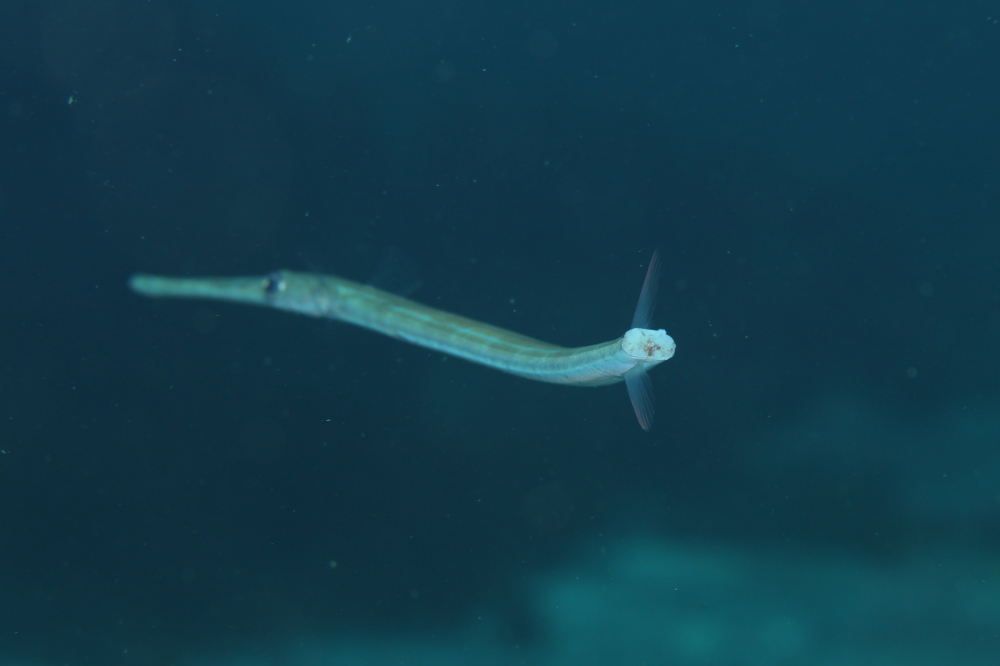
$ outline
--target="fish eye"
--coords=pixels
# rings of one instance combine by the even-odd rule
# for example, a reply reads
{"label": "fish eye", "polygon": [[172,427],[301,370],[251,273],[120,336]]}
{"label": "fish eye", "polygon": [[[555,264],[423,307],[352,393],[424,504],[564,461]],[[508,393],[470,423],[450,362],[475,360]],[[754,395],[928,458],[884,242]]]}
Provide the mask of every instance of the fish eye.
{"label": "fish eye", "polygon": [[282,276],[279,272],[274,272],[265,277],[263,281],[263,285],[265,293],[270,294],[275,294],[285,290],[285,283]]}

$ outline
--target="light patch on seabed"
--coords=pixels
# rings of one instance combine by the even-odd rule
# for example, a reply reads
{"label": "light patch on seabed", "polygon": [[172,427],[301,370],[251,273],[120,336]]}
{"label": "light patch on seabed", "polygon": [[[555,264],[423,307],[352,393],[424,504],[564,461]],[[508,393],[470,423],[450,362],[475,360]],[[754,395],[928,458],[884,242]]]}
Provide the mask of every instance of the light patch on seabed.
{"label": "light patch on seabed", "polygon": [[700,545],[629,539],[604,544],[598,557],[539,577],[525,591],[531,595],[539,638],[533,645],[513,645],[501,638],[500,622],[479,612],[470,618],[464,631],[430,637],[372,635],[291,641],[283,646],[247,648],[246,654],[173,661],[184,666],[266,666],[277,663],[293,666],[459,665],[594,666],[616,663],[657,663],[746,665],[879,663],[918,666],[950,663],[993,665],[1000,646],[1000,571],[992,561],[970,562],[966,556],[938,553],[888,567],[828,553],[742,547],[732,544]]}
{"label": "light patch on seabed", "polygon": [[[599,545],[584,545],[587,555],[538,576],[523,588],[535,625],[535,642],[516,646],[506,639],[500,614],[471,613],[463,630],[432,635],[334,635],[270,646],[248,646],[245,654],[174,661],[183,666],[235,665],[358,666],[393,664],[445,666],[449,664],[556,666],[657,663],[750,665],[879,663],[918,666],[951,663],[993,665],[1000,650],[1000,569],[993,554],[974,547],[974,541],[903,551],[890,561],[875,562],[829,549],[808,550],[793,542],[764,547],[738,542],[693,544],[680,541],[605,537]],[[964,534],[985,528],[996,513],[1000,483],[1000,407],[961,407],[925,417],[920,423],[893,421],[859,400],[839,399],[826,402],[797,421],[779,427],[748,449],[761,459],[748,459],[747,474],[776,475],[783,467],[802,474],[812,463],[829,474],[851,474],[870,467],[889,477],[911,524],[944,519],[966,525]],[[8,661],[0,660],[0,666],[28,666]]]}
{"label": "light patch on seabed", "polygon": [[538,645],[517,647],[495,640],[495,633],[476,629],[477,618],[470,618],[470,629],[446,643],[398,640],[338,641],[294,649],[281,656],[282,663],[316,666],[329,663],[366,665],[519,664],[543,666],[597,666],[615,663],[750,664],[901,664],[916,666],[946,663],[992,664],[1000,644],[994,630],[1000,623],[1000,575],[989,563],[965,569],[963,583],[941,575],[942,559],[929,557],[900,566],[883,567],[845,557],[723,545],[705,547],[650,541],[623,541],[606,549],[600,560],[540,577],[532,590],[541,639]]}

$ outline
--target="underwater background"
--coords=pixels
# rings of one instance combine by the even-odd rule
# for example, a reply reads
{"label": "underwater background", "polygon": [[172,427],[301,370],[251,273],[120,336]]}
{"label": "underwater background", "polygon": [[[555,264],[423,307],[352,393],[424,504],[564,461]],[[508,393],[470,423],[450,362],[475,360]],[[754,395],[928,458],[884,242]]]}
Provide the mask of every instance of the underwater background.
{"label": "underwater background", "polygon": [[[986,2],[687,2],[238,2],[218,0],[11,0],[0,5],[0,260],[5,278],[0,353],[0,664],[993,664],[1000,653],[1000,57],[1000,6]],[[576,347],[615,339],[628,327],[647,263],[658,247],[663,269],[655,322],[677,340],[677,356],[653,371],[658,421],[650,434],[639,429],[622,385],[584,390],[529,382],[343,324],[216,302],[148,300],[129,292],[126,279],[136,271],[184,275],[261,275],[278,268],[336,274],[406,294],[417,301],[558,344]]]}

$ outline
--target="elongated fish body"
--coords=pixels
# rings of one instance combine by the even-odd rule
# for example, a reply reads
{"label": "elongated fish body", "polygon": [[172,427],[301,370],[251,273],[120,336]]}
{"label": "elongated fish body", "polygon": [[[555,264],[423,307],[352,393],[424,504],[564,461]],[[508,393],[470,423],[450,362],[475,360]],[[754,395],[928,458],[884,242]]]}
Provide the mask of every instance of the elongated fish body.
{"label": "elongated fish body", "polygon": [[670,358],[675,350],[674,340],[663,330],[652,330],[644,327],[651,314],[656,272],[656,258],[654,254],[632,328],[617,340],[579,348],[560,347],[467,318],[423,305],[409,299],[339,277],[279,270],[262,277],[221,277],[179,278],[137,274],[130,279],[130,286],[135,292],[152,297],[196,298],[259,305],[318,317],[345,321],[408,342],[529,379],[565,385],[596,386],[626,381],[640,423],[646,430],[651,426],[653,409],[647,370]]}

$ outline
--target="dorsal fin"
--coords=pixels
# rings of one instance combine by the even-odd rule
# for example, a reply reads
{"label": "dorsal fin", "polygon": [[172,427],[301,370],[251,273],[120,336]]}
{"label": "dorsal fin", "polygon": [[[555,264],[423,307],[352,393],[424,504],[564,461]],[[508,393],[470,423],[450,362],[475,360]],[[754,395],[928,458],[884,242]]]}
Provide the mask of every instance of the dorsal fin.
{"label": "dorsal fin", "polygon": [[650,328],[658,288],[660,267],[659,262],[658,250],[655,250],[651,257],[632,322],[632,328],[641,328],[646,329]]}

